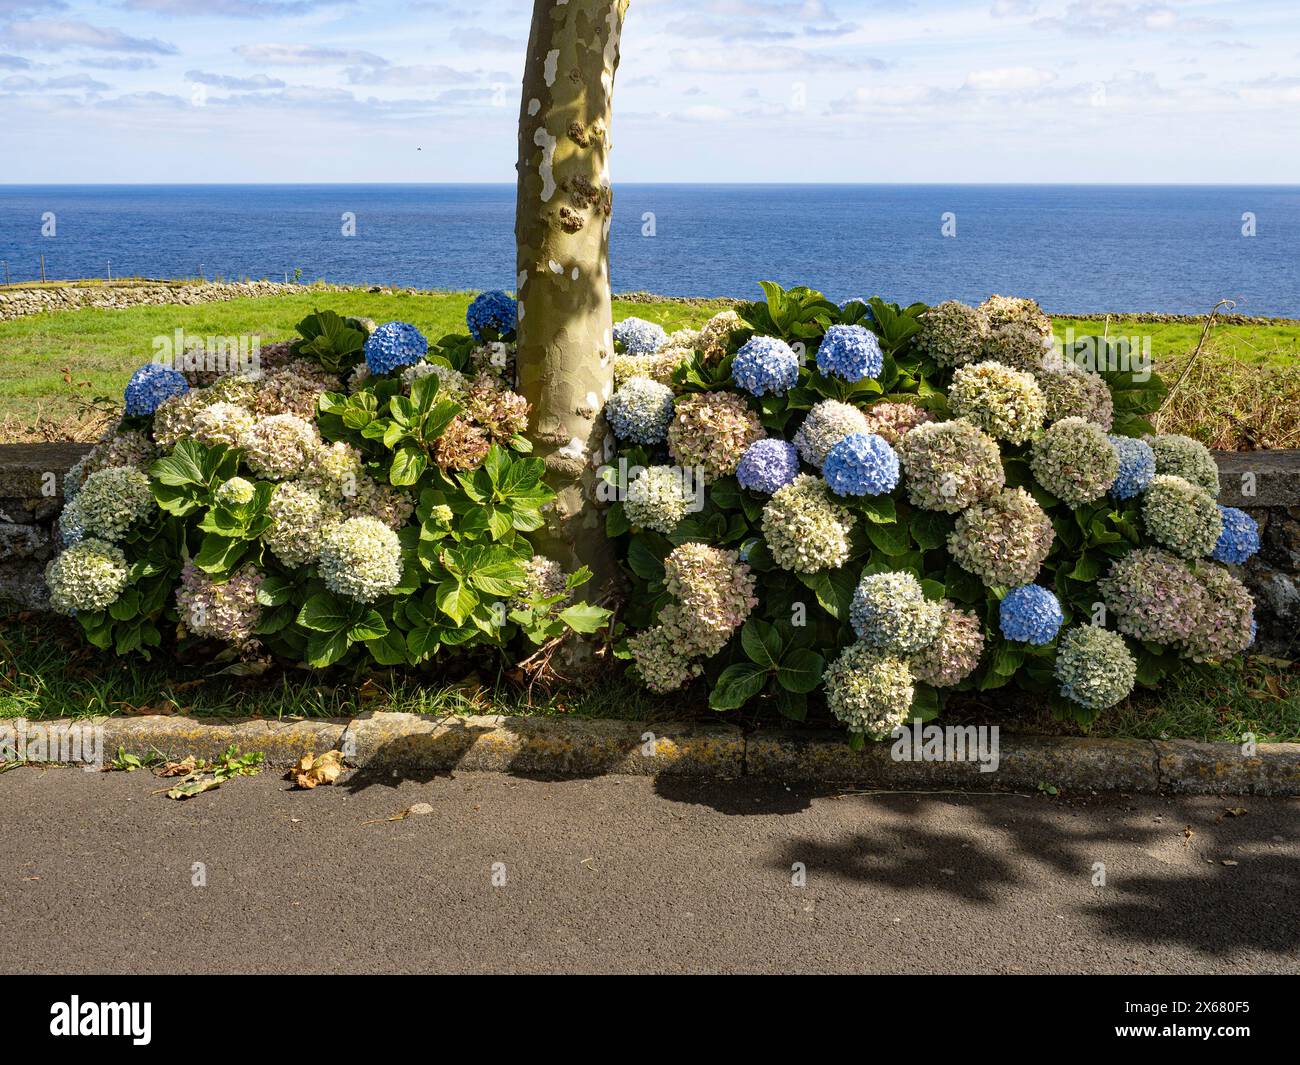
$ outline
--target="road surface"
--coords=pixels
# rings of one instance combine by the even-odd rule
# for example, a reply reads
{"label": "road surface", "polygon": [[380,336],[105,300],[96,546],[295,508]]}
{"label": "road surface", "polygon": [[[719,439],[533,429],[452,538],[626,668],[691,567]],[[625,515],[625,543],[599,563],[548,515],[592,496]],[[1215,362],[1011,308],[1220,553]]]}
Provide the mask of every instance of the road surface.
{"label": "road surface", "polygon": [[[146,771],[91,773],[72,768],[23,768],[0,774],[0,901],[8,926],[0,970],[8,972],[748,972],[1300,972],[1300,803],[1293,799],[822,793],[763,784],[614,777],[549,782],[474,772],[412,781],[355,776],[334,786],[299,792],[270,769],[183,802],[153,793],[167,784]],[[385,821],[419,802],[433,812]]]}

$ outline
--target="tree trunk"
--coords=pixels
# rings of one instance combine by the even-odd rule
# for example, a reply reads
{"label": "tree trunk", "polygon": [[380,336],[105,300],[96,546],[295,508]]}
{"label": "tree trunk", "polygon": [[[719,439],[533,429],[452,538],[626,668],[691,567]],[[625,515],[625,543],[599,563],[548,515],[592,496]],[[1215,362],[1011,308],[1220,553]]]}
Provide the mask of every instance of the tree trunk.
{"label": "tree trunk", "polygon": [[545,527],[533,537],[538,549],[570,569],[587,564],[596,576],[583,591],[587,598],[600,598],[617,573],[594,494],[597,467],[605,460],[607,431],[601,410],[612,389],[613,350],[608,245],[612,200],[609,166],[612,87],[619,56],[619,39],[628,0],[535,0],[520,108],[517,207],[518,389],[532,405],[531,428],[537,456],[545,461],[548,482],[558,495]]}

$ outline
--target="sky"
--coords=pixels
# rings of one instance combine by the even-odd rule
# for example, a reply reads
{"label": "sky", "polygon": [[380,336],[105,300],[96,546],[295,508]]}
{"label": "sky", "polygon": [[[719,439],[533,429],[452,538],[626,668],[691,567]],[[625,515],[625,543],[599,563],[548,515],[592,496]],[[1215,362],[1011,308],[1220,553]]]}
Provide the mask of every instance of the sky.
{"label": "sky", "polygon": [[[1300,180],[1300,4],[1293,0],[686,0],[631,0],[614,94],[613,177],[628,182],[1061,182],[1294,183]],[[338,182],[513,182],[520,83],[532,0],[486,0],[481,5],[437,0],[0,0],[0,123],[6,148],[0,183]]]}

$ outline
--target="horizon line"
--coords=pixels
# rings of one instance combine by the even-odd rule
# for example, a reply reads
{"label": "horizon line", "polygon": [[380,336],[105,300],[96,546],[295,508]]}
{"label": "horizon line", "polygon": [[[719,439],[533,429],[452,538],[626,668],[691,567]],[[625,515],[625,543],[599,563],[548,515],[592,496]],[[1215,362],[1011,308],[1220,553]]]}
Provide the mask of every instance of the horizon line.
{"label": "horizon line", "polygon": [[[856,188],[940,187],[983,188],[1269,188],[1300,189],[1300,182],[1188,182],[1166,181],[1138,182],[962,182],[925,181],[874,182],[684,181],[616,180],[613,184],[691,187],[707,187]],[[144,187],[241,188],[377,186],[398,188],[443,187],[517,187],[514,181],[392,182],[357,180],[353,181],[319,182],[267,181],[263,182],[177,181],[0,182],[0,189],[29,188],[121,188]]]}

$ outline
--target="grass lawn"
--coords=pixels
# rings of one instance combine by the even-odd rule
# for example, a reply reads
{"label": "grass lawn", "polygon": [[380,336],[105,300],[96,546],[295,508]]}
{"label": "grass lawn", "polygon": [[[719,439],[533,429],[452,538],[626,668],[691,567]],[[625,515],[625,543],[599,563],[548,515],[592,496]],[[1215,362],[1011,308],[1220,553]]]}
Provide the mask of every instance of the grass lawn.
{"label": "grass lawn", "polygon": [[[662,698],[646,692],[613,663],[609,681],[550,697],[538,693],[532,698],[504,678],[476,674],[436,679],[373,675],[359,682],[331,673],[322,677],[299,670],[274,670],[259,679],[212,675],[218,667],[192,668],[165,661],[143,662],[122,659],[87,646],[73,622],[53,618],[0,619],[0,718],[39,718],[158,713],[232,717],[346,717],[373,710],[462,715],[473,714],[538,715],[654,721],[694,719],[749,725],[759,720],[754,712],[720,715],[708,709],[703,684]],[[1240,742],[1243,732],[1254,733],[1259,742],[1300,742],[1300,667],[1277,659],[1246,658],[1219,669],[1189,669],[1168,681],[1159,693],[1141,693],[1100,716],[1090,732],[1095,736]],[[1080,734],[1080,728],[1055,721],[1027,696],[999,691],[1000,703],[988,703],[982,696],[957,694],[941,720],[947,723],[997,723],[1017,733]],[[824,710],[810,724],[832,729],[837,726]],[[781,724],[772,714],[763,719],[768,726]]]}
{"label": "grass lawn", "polygon": [[[297,322],[317,307],[383,320],[411,321],[432,338],[464,330],[464,311],[473,293],[378,294],[361,291],[337,292],[304,290],[301,294],[195,305],[157,305],[116,310],[88,309],[50,313],[0,323],[0,440],[92,438],[104,418],[85,408],[96,395],[118,401],[130,373],[153,356],[153,339],[181,329],[190,335],[259,336],[265,344],[292,336]],[[1300,364],[1300,323],[1284,325],[1216,326],[1213,336],[1214,351],[1221,358],[1249,365],[1294,368]],[[1201,327],[1192,323],[1162,324],[1112,318],[1108,326],[1111,336],[1150,335],[1156,365],[1173,364],[1195,346]],[[642,302],[614,300],[615,320],[634,315],[659,323],[669,330],[701,324],[719,309],[718,303]],[[1102,321],[1056,319],[1058,334],[1072,327],[1078,336],[1102,332]]]}

